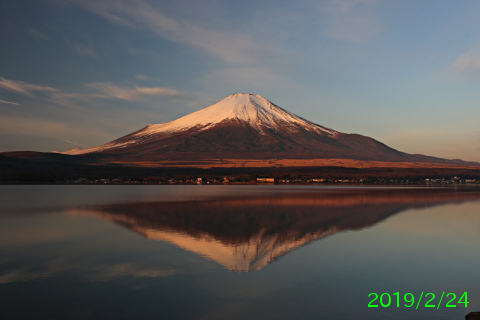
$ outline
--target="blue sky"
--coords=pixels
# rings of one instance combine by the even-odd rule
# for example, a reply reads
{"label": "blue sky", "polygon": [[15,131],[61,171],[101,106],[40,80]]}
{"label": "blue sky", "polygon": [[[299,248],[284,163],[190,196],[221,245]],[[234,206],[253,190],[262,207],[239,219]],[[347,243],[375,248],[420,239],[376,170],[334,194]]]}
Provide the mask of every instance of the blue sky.
{"label": "blue sky", "polygon": [[286,109],[312,121],[339,131],[370,136],[398,150],[447,158],[480,161],[480,1],[409,0],[249,1],[47,0],[0,0],[0,151],[26,150],[47,151],[96,146],[137,130],[148,124],[168,122],[205,107],[237,92],[257,93]]}

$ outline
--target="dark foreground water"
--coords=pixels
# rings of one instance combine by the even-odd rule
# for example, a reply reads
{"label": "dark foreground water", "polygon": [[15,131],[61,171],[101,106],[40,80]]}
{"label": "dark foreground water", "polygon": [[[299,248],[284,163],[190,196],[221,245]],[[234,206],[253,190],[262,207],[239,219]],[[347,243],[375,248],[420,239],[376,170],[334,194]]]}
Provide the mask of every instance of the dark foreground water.
{"label": "dark foreground water", "polygon": [[462,320],[470,311],[480,311],[480,188],[380,187],[270,186],[196,186],[0,186],[0,319],[457,319]]}

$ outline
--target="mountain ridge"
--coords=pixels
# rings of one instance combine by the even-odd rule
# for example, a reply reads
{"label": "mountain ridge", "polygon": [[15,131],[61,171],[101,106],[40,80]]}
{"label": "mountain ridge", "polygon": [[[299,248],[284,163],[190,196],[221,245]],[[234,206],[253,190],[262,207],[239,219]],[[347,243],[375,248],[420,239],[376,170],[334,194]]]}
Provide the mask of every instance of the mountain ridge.
{"label": "mountain ridge", "polygon": [[150,125],[100,146],[86,149],[72,149],[61,154],[93,157],[104,162],[132,165],[146,163],[150,166],[155,164],[187,162],[192,166],[197,162],[217,164],[219,160],[253,160],[312,159],[348,159],[354,161],[400,162],[417,163],[453,164],[470,165],[470,163],[457,160],[450,160],[420,155],[414,155],[399,151],[373,138],[353,133],[343,133],[307,120],[284,109],[257,94],[235,93],[212,105],[167,123]]}
{"label": "mountain ridge", "polygon": [[175,120],[161,124],[152,124],[130,134],[97,147],[85,149],[75,148],[61,153],[66,154],[75,155],[103,151],[115,148],[122,148],[134,143],[152,138],[156,135],[178,133],[183,131],[192,130],[197,133],[209,129],[216,125],[221,125],[227,122],[232,121],[249,125],[261,134],[264,135],[267,128],[277,131],[280,127],[284,130],[290,131],[302,128],[305,130],[331,136],[335,136],[338,132],[329,128],[324,127],[300,117],[272,103],[258,94],[237,93],[229,96],[214,104]]}

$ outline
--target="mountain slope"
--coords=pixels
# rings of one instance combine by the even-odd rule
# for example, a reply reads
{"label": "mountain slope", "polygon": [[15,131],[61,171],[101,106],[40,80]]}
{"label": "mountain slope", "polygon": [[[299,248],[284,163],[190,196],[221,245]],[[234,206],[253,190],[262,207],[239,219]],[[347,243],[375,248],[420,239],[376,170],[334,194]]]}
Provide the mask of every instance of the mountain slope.
{"label": "mountain slope", "polygon": [[149,125],[140,130],[116,140],[98,147],[86,149],[77,148],[64,152],[67,154],[81,154],[111,150],[112,149],[123,148],[136,143],[141,143],[161,137],[186,132],[198,134],[203,131],[227,124],[233,123],[248,126],[249,129],[253,129],[254,134],[267,135],[269,130],[275,132],[279,130],[285,130],[289,132],[295,132],[301,129],[323,135],[335,136],[338,132],[318,125],[295,115],[273,104],[266,99],[258,95],[237,93],[229,96],[215,104],[171,122],[162,124]]}
{"label": "mountain slope", "polygon": [[213,105],[168,123],[149,125],[142,129],[100,146],[83,150],[78,148],[63,153],[71,155],[94,155],[107,161],[132,163],[139,162],[178,161],[205,161],[217,159],[350,159],[366,161],[423,162],[445,163],[447,160],[416,155],[412,155],[395,150],[376,140],[362,135],[342,133],[306,120],[277,106],[259,95],[238,93],[227,97]]}

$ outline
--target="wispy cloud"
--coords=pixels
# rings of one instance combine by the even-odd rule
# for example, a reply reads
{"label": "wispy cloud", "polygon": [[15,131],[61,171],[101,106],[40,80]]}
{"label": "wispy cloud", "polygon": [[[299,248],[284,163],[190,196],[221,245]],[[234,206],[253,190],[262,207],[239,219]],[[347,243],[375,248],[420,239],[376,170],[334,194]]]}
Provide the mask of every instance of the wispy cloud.
{"label": "wispy cloud", "polygon": [[29,28],[28,31],[31,36],[38,40],[48,40],[48,37],[43,33],[39,31],[32,28]]}
{"label": "wispy cloud", "polygon": [[98,55],[96,49],[91,45],[84,44],[80,43],[69,43],[69,44],[72,49],[78,56],[83,57],[94,58],[98,58]]}
{"label": "wispy cloud", "polygon": [[320,7],[326,18],[325,33],[329,37],[341,40],[353,42],[362,42],[367,40],[376,34],[380,31],[381,24],[378,16],[374,14],[373,9],[379,0],[329,0],[320,3]]}
{"label": "wispy cloud", "polygon": [[27,96],[32,97],[38,92],[43,92],[50,93],[59,91],[58,89],[46,86],[37,85],[15,80],[11,80],[0,77],[0,91],[9,91],[13,92]]}
{"label": "wispy cloud", "polygon": [[180,92],[173,89],[162,87],[142,87],[136,86],[132,88],[122,87],[117,86],[110,83],[102,82],[96,82],[85,85],[88,87],[101,93],[101,95],[96,96],[109,99],[118,99],[130,101],[140,100],[144,98],[149,96],[156,97],[161,97],[178,98],[184,95]]}
{"label": "wispy cloud", "polygon": [[134,77],[138,80],[147,81],[155,81],[159,80],[155,78],[147,75],[141,74],[139,74]]}
{"label": "wispy cloud", "polygon": [[[184,96],[182,92],[166,87],[142,87],[138,86],[130,87],[122,87],[106,82],[97,82],[84,84],[86,88],[91,89],[87,92],[71,92],[47,86],[38,85],[16,80],[6,79],[0,76],[0,91],[8,91],[30,97],[36,97],[36,93],[39,92],[46,94],[44,98],[49,101],[55,102],[61,104],[67,100],[72,99],[82,100],[101,99],[117,99],[129,101],[135,101],[142,100],[148,97],[180,98]],[[0,103],[16,104],[16,103],[0,100]]]}
{"label": "wispy cloud", "polygon": [[11,102],[3,100],[0,100],[0,103],[8,104],[15,105],[21,105],[19,103]]}
{"label": "wispy cloud", "polygon": [[[163,120],[162,116],[152,111],[146,111],[141,108],[142,104],[158,106],[183,101],[187,97],[181,92],[173,89],[162,87],[130,86],[126,87],[104,82],[89,83],[78,87],[74,90],[44,86],[0,77],[0,91],[9,91],[28,98],[21,101],[23,108],[9,108],[9,114],[1,114],[0,131],[5,134],[16,135],[20,137],[40,137],[45,138],[46,148],[49,143],[53,145],[55,141],[60,141],[80,145],[74,141],[79,141],[84,144],[97,145],[101,142],[109,141],[128,130],[133,131],[136,127],[148,122]],[[136,105],[134,109],[123,109],[117,113],[118,104],[114,102],[119,100],[127,101]],[[10,148],[10,142],[2,141],[3,148]],[[7,103],[14,105],[15,102],[0,100],[0,104]],[[57,146],[51,149],[57,149],[62,148]]]}
{"label": "wispy cloud", "polygon": [[78,143],[73,141],[67,140],[63,140],[66,142],[70,144],[72,144],[78,146],[87,148],[88,146],[84,144]]}
{"label": "wispy cloud", "polygon": [[454,61],[449,69],[448,73],[451,77],[458,78],[464,78],[468,80],[474,80],[478,78],[480,74],[480,51],[473,52],[475,51],[471,51],[461,55]]}
{"label": "wispy cloud", "polygon": [[182,43],[202,49],[211,54],[228,62],[241,63],[250,62],[263,50],[261,46],[255,44],[251,36],[237,32],[224,32],[217,29],[212,29],[197,25],[189,21],[171,17],[166,14],[158,6],[153,6],[142,0],[130,1],[109,1],[105,0],[95,1],[89,1],[84,0],[75,2],[80,6],[103,17],[111,22],[124,25],[132,25],[145,28],[155,33],[159,36],[170,41]]}

